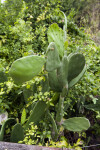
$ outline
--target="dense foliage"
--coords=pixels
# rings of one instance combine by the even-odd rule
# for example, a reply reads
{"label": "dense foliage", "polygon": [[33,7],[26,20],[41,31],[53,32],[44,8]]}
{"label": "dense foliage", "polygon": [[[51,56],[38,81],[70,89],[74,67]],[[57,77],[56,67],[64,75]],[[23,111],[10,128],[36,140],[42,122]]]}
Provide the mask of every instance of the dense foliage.
{"label": "dense foliage", "polygon": [[[26,130],[26,135],[22,143],[31,144],[35,144],[56,146],[60,147],[65,146],[71,148],[71,144],[73,147],[77,147],[82,144],[83,146],[93,143],[92,139],[93,140],[96,136],[96,143],[98,143],[98,137],[100,133],[99,129],[100,111],[100,71],[100,46],[95,43],[92,39],[91,36],[85,33],[86,29],[78,27],[75,22],[80,26],[88,24],[88,22],[90,26],[92,23],[91,29],[96,27],[96,31],[100,29],[99,26],[99,22],[95,25],[88,17],[90,17],[90,9],[92,2],[93,4],[96,2],[88,0],[86,1],[83,0],[77,3],[75,0],[69,1],[71,0],[47,0],[49,1],[41,0],[42,1],[36,0],[34,1],[30,0],[26,1],[20,0],[6,0],[2,5],[0,2],[0,113],[8,112],[8,118],[16,118],[17,122],[21,122],[23,126],[27,120],[32,109],[37,100],[41,100],[48,99],[50,102],[50,108],[52,116],[55,116],[57,100],[59,96],[54,92],[50,91],[43,94],[41,84],[45,79],[44,75],[43,77],[44,71],[32,80],[23,84],[19,86],[14,84],[13,80],[9,77],[8,71],[13,61],[24,56],[35,54],[44,55],[46,51],[48,45],[47,34],[48,28],[51,24],[56,22],[62,29],[63,25],[63,18],[59,14],[60,10],[64,11],[67,16],[68,20],[67,27],[67,50],[69,55],[72,52],[79,52],[84,55],[86,60],[87,70],[84,75],[80,82],[77,83],[69,92],[64,103],[64,113],[66,118],[77,117],[86,117],[90,120],[91,126],[86,132],[76,133],[65,130],[63,137],[56,142],[52,141],[51,130],[51,123],[49,117],[47,116],[39,123],[38,127],[33,124],[30,125],[30,129]],[[4,140],[9,141],[11,125],[6,130]],[[89,12],[87,17],[86,12]],[[98,13],[98,6],[96,9]],[[80,18],[80,16],[85,18]],[[62,141],[61,143],[58,141]]]}

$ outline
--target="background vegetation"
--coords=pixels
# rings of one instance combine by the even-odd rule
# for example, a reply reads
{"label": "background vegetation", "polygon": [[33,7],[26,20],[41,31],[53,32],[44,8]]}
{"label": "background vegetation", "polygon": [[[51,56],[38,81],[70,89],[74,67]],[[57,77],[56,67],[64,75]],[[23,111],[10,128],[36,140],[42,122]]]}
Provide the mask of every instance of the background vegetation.
{"label": "background vegetation", "polygon": [[[39,99],[44,99],[41,94],[41,88],[40,83],[42,79],[41,75],[36,77],[31,81],[24,84],[20,86],[15,85],[12,80],[8,75],[8,71],[13,61],[24,56],[26,56],[32,53],[44,55],[48,45],[47,34],[48,27],[53,23],[57,23],[61,28],[63,24],[61,19],[58,15],[59,10],[62,10],[66,14],[68,21],[67,35],[68,37],[68,47],[67,49],[68,53],[75,52],[80,52],[84,54],[86,59],[87,70],[84,76],[80,82],[74,87],[69,92],[67,100],[65,102],[65,114],[66,118],[78,116],[85,116],[89,119],[91,123],[91,127],[85,132],[80,133],[76,133],[70,132],[65,130],[63,139],[59,139],[63,142],[61,143],[65,142],[66,147],[76,146],[77,147],[82,144],[82,146],[87,145],[100,143],[100,78],[100,15],[100,2],[97,0],[70,0],[47,0],[49,1],[41,0],[34,0],[36,1],[28,0],[7,0],[3,3],[0,3],[0,113],[8,112],[8,118],[16,118],[20,123],[23,109],[28,117],[32,108],[32,104]],[[23,143],[30,144],[34,144],[58,146],[62,146],[58,141],[54,143],[51,138],[51,125],[47,116],[40,122],[39,127],[35,127],[32,123],[29,131],[26,131],[26,136]],[[7,128],[5,135],[5,141],[9,141],[10,128]],[[54,114],[54,104],[51,103],[52,116]],[[37,88],[34,93],[33,87],[33,83],[35,83]],[[56,93],[47,93],[46,97],[50,95],[50,96]],[[49,128],[46,126],[45,121],[49,123]]]}

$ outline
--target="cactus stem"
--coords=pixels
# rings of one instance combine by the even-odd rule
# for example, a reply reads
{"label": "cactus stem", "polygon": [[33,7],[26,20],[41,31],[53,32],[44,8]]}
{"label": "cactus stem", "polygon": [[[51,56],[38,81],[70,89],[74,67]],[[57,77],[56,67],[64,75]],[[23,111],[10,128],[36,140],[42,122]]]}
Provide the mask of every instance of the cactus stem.
{"label": "cactus stem", "polygon": [[47,112],[49,117],[52,124],[52,138],[56,141],[58,138],[58,134],[59,136],[57,126],[55,121],[53,117],[52,116],[48,110]]}
{"label": "cactus stem", "polygon": [[63,117],[63,109],[64,97],[61,96],[61,93],[60,95],[60,99],[59,100],[57,114],[56,119],[58,127],[58,129],[61,125]]}
{"label": "cactus stem", "polygon": [[58,107],[56,119],[58,127],[59,129],[62,124],[63,120],[63,116],[64,106],[63,107],[64,103],[64,99],[67,94],[68,90],[68,86],[67,83],[60,94],[59,102],[58,103]]}

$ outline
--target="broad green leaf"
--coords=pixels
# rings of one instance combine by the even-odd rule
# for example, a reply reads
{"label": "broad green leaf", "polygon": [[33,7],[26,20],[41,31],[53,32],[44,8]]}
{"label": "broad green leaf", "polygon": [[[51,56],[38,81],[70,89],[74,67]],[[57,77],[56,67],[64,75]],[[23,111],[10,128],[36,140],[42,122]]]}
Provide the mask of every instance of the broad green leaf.
{"label": "broad green leaf", "polygon": [[54,42],[56,46],[59,53],[60,57],[63,57],[64,53],[64,49],[65,51],[64,46],[64,31],[55,23],[51,25],[48,30],[47,34],[49,43]]}
{"label": "broad green leaf", "polygon": [[89,120],[83,117],[74,117],[72,118],[66,119],[63,123],[64,128],[70,131],[79,132],[86,130],[90,127],[90,123]]}
{"label": "broad green leaf", "polygon": [[33,55],[29,56],[27,56],[19,59],[14,62],[11,67],[9,71],[10,76],[11,76],[16,84],[22,84],[22,83],[32,79],[34,76],[38,75],[41,70],[43,65],[44,65],[45,61],[45,59],[39,56]]}

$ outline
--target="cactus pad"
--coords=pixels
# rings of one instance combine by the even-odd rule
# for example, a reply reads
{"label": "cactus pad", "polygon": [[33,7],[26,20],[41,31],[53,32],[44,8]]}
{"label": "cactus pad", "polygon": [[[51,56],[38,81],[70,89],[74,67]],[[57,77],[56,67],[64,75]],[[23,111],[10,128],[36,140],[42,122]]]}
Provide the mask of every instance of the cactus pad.
{"label": "cactus pad", "polygon": [[24,132],[22,127],[20,123],[18,123],[14,125],[11,133],[10,141],[15,143],[19,143],[17,142],[20,141],[24,139]]}
{"label": "cactus pad", "polygon": [[69,60],[68,71],[68,82],[69,82],[76,77],[81,73],[85,65],[85,57],[81,54],[77,53],[72,55],[71,56]]}
{"label": "cactus pad", "polygon": [[14,62],[11,67],[9,71],[10,76],[12,77],[15,82],[15,83],[20,84],[21,84],[26,81],[30,80],[40,72],[43,65],[44,65],[45,61],[45,59],[39,56],[33,55],[29,56],[27,56],[19,59]]}
{"label": "cactus pad", "polygon": [[84,74],[86,70],[86,65],[85,65],[81,73],[75,78],[70,81],[68,87],[70,88],[74,85],[81,79]]}
{"label": "cactus pad", "polygon": [[68,75],[68,61],[67,56],[64,56],[62,60],[61,67],[60,66],[57,70],[58,80],[62,87],[63,87],[68,83],[67,79]]}
{"label": "cactus pad", "polygon": [[51,42],[48,47],[47,52],[47,58],[46,65],[46,69],[49,73],[49,71],[53,71],[54,70],[60,66],[60,61],[59,54],[56,47],[55,43]]}
{"label": "cactus pad", "polygon": [[57,74],[57,70],[55,70],[53,71],[48,73],[49,84],[52,90],[56,92],[61,92],[63,87],[62,86],[60,82],[58,80]]}
{"label": "cactus pad", "polygon": [[27,129],[28,128],[30,123],[33,122],[35,123],[33,124],[37,124],[40,120],[41,118],[44,114],[48,106],[47,105],[44,101],[38,101],[34,107],[32,112],[26,124],[25,125],[25,129]]}
{"label": "cactus pad", "polygon": [[51,25],[48,30],[47,34],[49,43],[54,42],[56,46],[59,53],[60,57],[63,57],[64,53],[64,31],[55,23]]}
{"label": "cactus pad", "polygon": [[72,118],[66,119],[63,123],[64,128],[70,131],[79,132],[86,130],[90,127],[90,123],[89,120],[83,117],[74,117]]}

